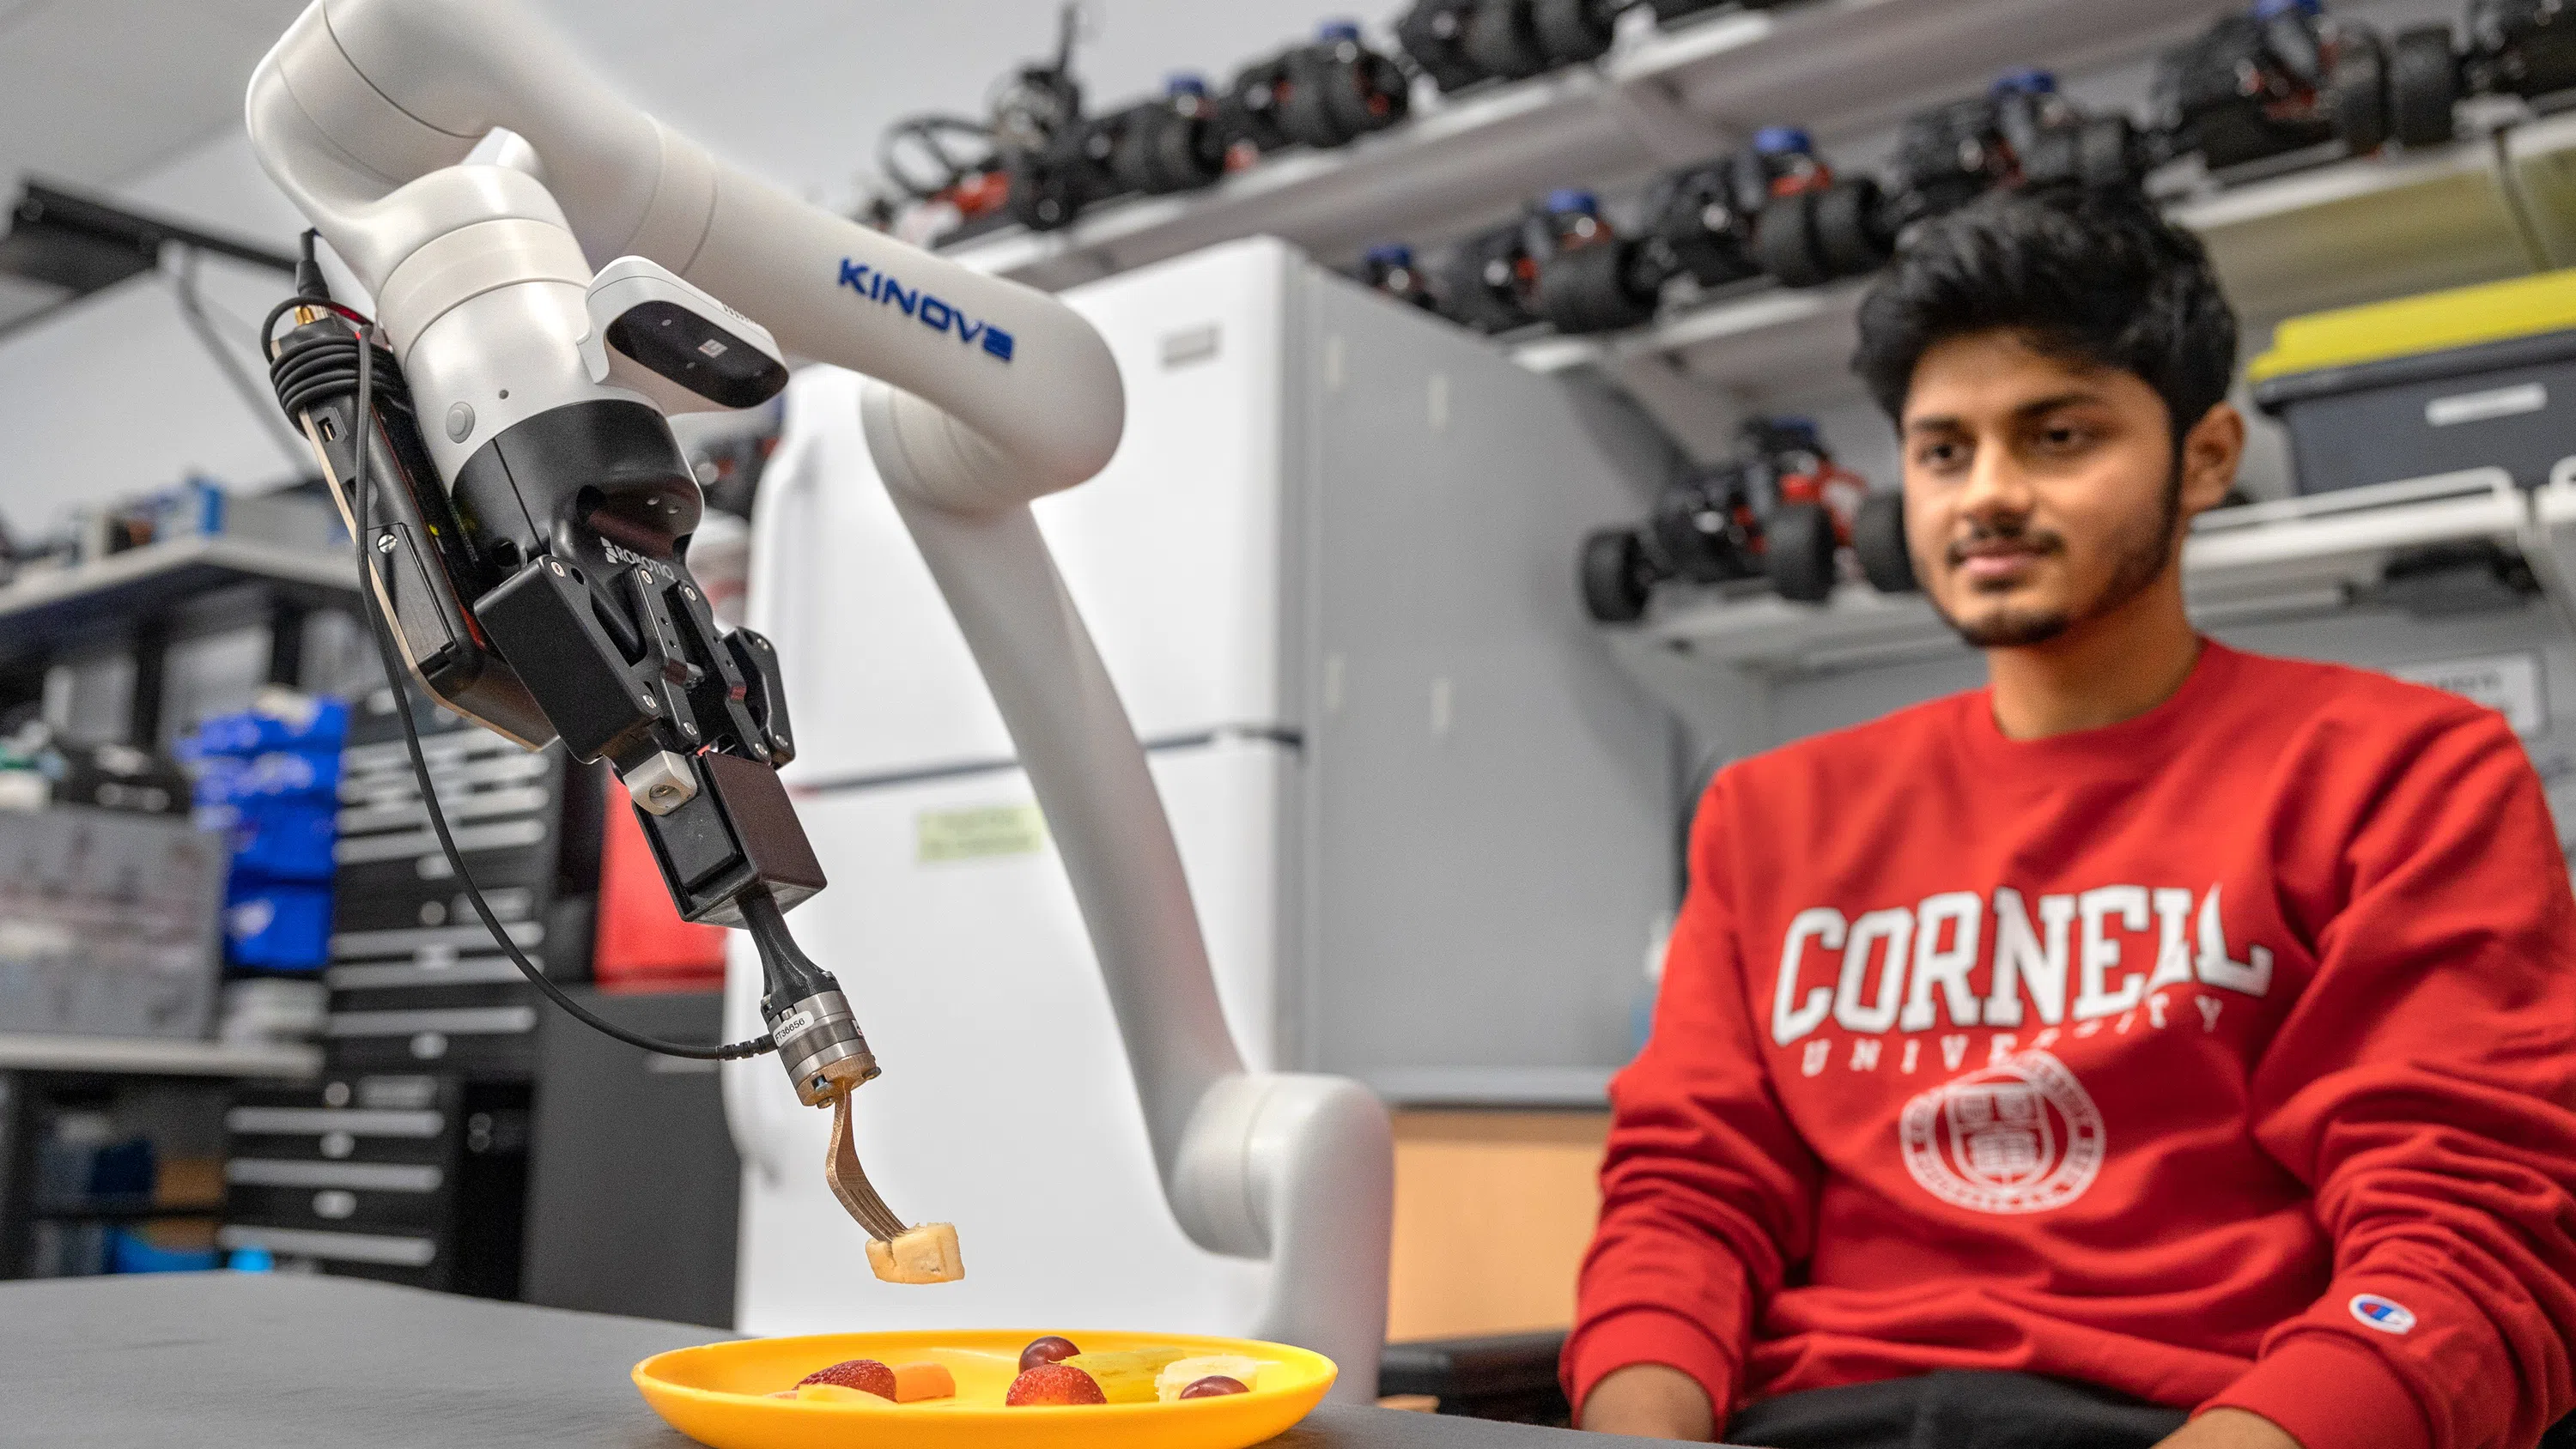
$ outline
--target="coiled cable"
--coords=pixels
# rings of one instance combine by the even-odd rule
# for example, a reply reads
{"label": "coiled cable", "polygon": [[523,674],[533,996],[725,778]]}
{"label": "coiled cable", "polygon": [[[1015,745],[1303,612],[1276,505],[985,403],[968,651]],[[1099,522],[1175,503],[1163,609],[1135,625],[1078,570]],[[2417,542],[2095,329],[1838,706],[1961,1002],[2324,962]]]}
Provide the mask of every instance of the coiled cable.
{"label": "coiled cable", "polygon": [[[376,425],[376,372],[381,365],[391,380],[386,397],[408,412],[410,403],[372,321],[326,298],[303,296],[286,299],[269,313],[259,333],[271,360],[272,381],[290,417],[345,396],[353,396],[352,469],[348,487],[354,521],[353,542],[363,579],[377,579],[371,548],[373,483],[368,466],[370,435]],[[436,793],[413,714],[404,665],[374,587],[360,587],[362,605],[396,709],[427,818],[451,870],[478,917],[521,974],[547,998],[578,1021],[623,1043],[663,1055],[694,1060],[739,1060],[776,1050],[771,1035],[710,1047],[665,1041],[631,1031],[591,1012],[544,974],[520,949],[466,868]],[[276,324],[290,309],[330,311],[350,326],[351,335],[315,334],[280,347],[270,339]],[[311,262],[314,233],[304,236],[305,260]]]}

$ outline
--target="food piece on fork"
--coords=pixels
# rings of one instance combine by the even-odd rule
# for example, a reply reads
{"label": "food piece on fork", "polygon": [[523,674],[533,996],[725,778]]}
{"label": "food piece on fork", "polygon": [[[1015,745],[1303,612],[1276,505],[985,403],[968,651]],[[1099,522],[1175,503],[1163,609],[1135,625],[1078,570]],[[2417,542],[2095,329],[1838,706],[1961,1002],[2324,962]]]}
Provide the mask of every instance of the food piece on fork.
{"label": "food piece on fork", "polygon": [[870,1185],[856,1153],[850,1095],[856,1082],[846,1079],[835,1082],[831,1095],[833,1122],[825,1166],[826,1181],[836,1198],[868,1234],[867,1255],[872,1272],[881,1281],[908,1284],[937,1284],[962,1280],[963,1270],[957,1232],[951,1223],[933,1223],[907,1227]]}
{"label": "food piece on fork", "polygon": [[931,1223],[914,1227],[889,1240],[873,1237],[865,1244],[870,1266],[878,1280],[906,1284],[933,1284],[957,1281],[964,1276],[956,1228],[949,1223]]}

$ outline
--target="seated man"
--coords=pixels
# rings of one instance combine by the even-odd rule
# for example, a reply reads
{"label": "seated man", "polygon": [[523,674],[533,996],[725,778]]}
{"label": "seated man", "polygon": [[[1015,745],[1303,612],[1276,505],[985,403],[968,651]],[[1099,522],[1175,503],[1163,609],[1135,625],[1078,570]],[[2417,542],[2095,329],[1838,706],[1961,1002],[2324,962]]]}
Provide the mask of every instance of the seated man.
{"label": "seated man", "polygon": [[1926,229],[1866,298],[1857,366],[1900,430],[1910,547],[1929,599],[1988,663],[1988,686],[1732,764],[1706,790],[1650,1043],[1615,1083],[1602,1210],[1563,1371],[1584,1428],[1771,1446],[2173,1445],[2173,1449],[2528,1446],[2576,1404],[2576,934],[2567,868],[2535,773],[2504,719],[2463,699],[2356,669],[2246,655],[2193,632],[2177,565],[2186,524],[2229,492],[2247,428],[2226,401],[2237,329],[2199,245],[2132,202],[1992,198]]}

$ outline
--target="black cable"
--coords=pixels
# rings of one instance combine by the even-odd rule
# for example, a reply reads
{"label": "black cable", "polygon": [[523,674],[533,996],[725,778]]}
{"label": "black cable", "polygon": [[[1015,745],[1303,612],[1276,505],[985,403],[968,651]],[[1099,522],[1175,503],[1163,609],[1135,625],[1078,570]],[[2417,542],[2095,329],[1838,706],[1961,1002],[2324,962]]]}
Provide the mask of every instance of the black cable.
{"label": "black cable", "polygon": [[[737,1060],[776,1050],[769,1034],[742,1042],[706,1047],[664,1041],[639,1034],[599,1017],[581,1005],[530,961],[510,935],[467,870],[438,800],[412,711],[404,667],[373,587],[361,587],[362,605],[390,689],[427,817],[455,878],[489,933],[526,979],[576,1020],[621,1042],[663,1055],[698,1060]],[[354,544],[363,579],[378,580],[371,548],[372,490],[368,467],[369,444],[374,427],[374,324],[347,309],[307,298],[292,298],[272,310],[261,331],[264,339],[284,312],[298,306],[323,306],[348,321],[357,334],[343,345],[355,354],[355,401],[352,434],[354,458],[349,488],[354,518]],[[300,349],[308,379],[298,397],[310,398],[317,363],[309,348]],[[320,339],[325,347],[339,340]]]}
{"label": "black cable", "polygon": [[[977,175],[995,168],[995,141],[988,126],[954,115],[932,113],[901,118],[887,126],[880,136],[876,155],[880,174],[914,201],[927,201]],[[924,180],[920,172],[907,164],[900,148],[907,141],[914,143],[941,174],[934,180]],[[981,153],[962,160],[942,139],[943,135],[966,137]]]}

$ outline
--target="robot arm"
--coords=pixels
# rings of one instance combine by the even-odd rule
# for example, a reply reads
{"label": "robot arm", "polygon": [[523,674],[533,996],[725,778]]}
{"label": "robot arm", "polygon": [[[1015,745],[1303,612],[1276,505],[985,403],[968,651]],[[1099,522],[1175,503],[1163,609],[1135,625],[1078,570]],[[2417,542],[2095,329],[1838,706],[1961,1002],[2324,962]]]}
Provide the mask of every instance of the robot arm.
{"label": "robot arm", "polygon": [[[1124,417],[1119,379],[1104,344],[1083,320],[1042,293],[958,267],[796,200],[738,172],[608,92],[550,31],[500,0],[442,4],[324,0],[301,15],[253,76],[247,121],[265,167],[372,292],[399,354],[407,354],[462,292],[559,268],[590,276],[582,258],[646,257],[765,323],[789,352],[865,372],[921,400],[894,409],[925,497],[968,511],[1024,502],[1090,478],[1114,452]],[[494,185],[441,176],[495,128],[524,137],[542,168],[556,237],[477,225],[546,207],[523,187],[508,196],[463,194]],[[502,231],[525,252],[504,256]]]}
{"label": "robot arm", "polygon": [[[1117,448],[1124,396],[1107,346],[1080,316],[1045,294],[959,267],[797,201],[735,171],[607,91],[552,33],[504,0],[316,0],[253,75],[247,121],[263,165],[373,296],[437,485],[416,491],[483,551],[451,561],[461,629],[498,661],[441,696],[532,744],[559,733],[576,753],[618,765],[685,915],[747,925],[764,949],[796,959],[776,912],[822,884],[773,774],[792,747],[758,641],[732,648],[744,717],[724,714],[721,689],[687,676],[722,664],[677,605],[697,505],[659,412],[758,395],[776,346],[869,375],[862,420],[873,455],[987,678],[1058,842],[1108,985],[1167,1195],[1184,1230],[1208,1249],[1276,1262],[1267,1332],[1338,1356],[1343,1394],[1367,1396],[1382,1334],[1392,1157],[1384,1109],[1353,1083],[1246,1073],[1223,1020],[1180,861],[1140,746],[1026,505],[1095,474]],[[803,1100],[838,1105],[874,1068],[838,994],[810,980],[763,1002]],[[844,1036],[796,1020],[809,1003],[840,1013],[856,1055],[831,1078],[803,1056],[809,1040]],[[517,165],[462,164],[497,129],[528,143]],[[672,734],[694,701],[734,725],[721,741]],[[627,708],[620,686],[673,679],[667,707]],[[666,318],[684,346],[655,348],[647,327]],[[857,1170],[837,1129],[833,1184]],[[731,839],[686,825],[691,812],[732,826]],[[877,1238],[887,1234],[846,1190],[842,1199]]]}

